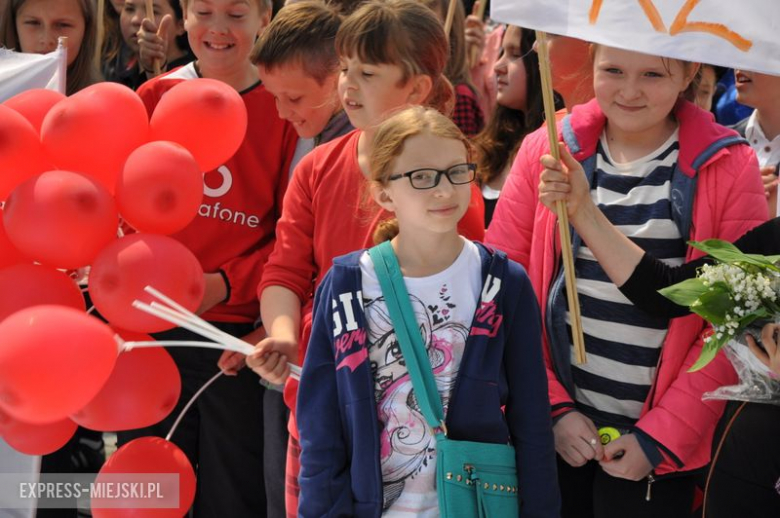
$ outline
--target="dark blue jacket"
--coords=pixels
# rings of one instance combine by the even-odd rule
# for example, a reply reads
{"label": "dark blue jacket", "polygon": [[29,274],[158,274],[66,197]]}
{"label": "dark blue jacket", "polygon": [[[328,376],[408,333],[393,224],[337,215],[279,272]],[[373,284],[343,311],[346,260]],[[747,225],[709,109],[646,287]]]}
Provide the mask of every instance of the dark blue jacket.
{"label": "dark blue jacket", "polygon": [[[359,260],[362,250],[336,259],[316,293],[312,334],[304,364],[297,406],[297,416],[302,450],[301,457],[299,517],[381,517],[383,500],[378,421],[373,378],[368,359],[366,320],[363,311]],[[478,244],[482,260],[483,289],[449,404],[446,422],[450,439],[513,444],[516,450],[521,503],[521,517],[526,518],[547,518],[560,516],[560,504],[546,375],[542,357],[540,315],[533,289],[522,266]]]}

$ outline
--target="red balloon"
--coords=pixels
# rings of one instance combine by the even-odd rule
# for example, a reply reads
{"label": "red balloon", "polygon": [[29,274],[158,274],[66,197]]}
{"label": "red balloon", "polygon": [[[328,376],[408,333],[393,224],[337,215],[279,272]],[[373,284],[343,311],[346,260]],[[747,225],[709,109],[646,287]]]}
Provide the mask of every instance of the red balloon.
{"label": "red balloon", "polygon": [[3,104],[15,110],[27,119],[32,125],[36,132],[40,133],[42,124],[45,116],[52,107],[60,101],[66,99],[65,95],[57,91],[46,89],[31,89],[23,92],[5,101]]}
{"label": "red balloon", "polygon": [[121,238],[104,249],[93,262],[89,278],[89,293],[96,308],[110,323],[120,328],[147,333],[156,332],[176,327],[170,323],[136,309],[132,305],[133,301],[138,300],[149,303],[156,299],[144,291],[145,286],[151,286],[174,300],[189,310],[194,311],[198,308],[203,298],[205,286],[202,267],[197,259],[184,245],[169,237],[152,234],[133,234]]}
{"label": "red balloon", "polygon": [[83,312],[85,308],[85,301],[77,284],[63,272],[43,266],[30,264],[17,264],[0,270],[0,322],[15,312],[29,307],[46,304],[68,306]]}
{"label": "red balloon", "polygon": [[46,155],[40,141],[38,133],[29,121],[15,110],[0,104],[0,201],[5,200],[12,190],[19,184],[28,179],[45,171],[52,169],[51,161]]}
{"label": "red balloon", "polygon": [[112,330],[95,318],[73,308],[44,305],[21,310],[6,318],[0,326],[0,407],[16,419],[35,424],[49,423],[63,419],[79,410],[95,396],[108,378],[116,360],[118,348]]}
{"label": "red balloon", "polygon": [[100,250],[116,239],[119,221],[114,201],[109,192],[98,182],[84,175],[65,171],[49,171],[22,183],[9,197],[4,209],[4,221],[7,234],[11,241],[21,252],[37,261],[57,268],[74,269],[90,264]]}
{"label": "red balloon", "polygon": [[73,436],[77,428],[77,424],[68,418],[48,424],[33,424],[16,420],[0,410],[0,436],[13,448],[17,451],[29,455],[45,455],[61,449]]}
{"label": "red balloon", "polygon": [[179,518],[185,515],[194,502],[196,483],[195,473],[185,454],[173,443],[157,437],[142,437],[126,444],[117,450],[106,462],[96,477],[95,483],[99,484],[117,480],[110,475],[121,475],[123,480],[132,480],[127,474],[163,474],[178,475],[178,484],[172,481],[172,477],[160,478],[159,493],[155,488],[154,493],[167,497],[178,494],[178,506],[174,508],[108,508],[117,505],[117,499],[92,499],[92,517],[99,518]]}
{"label": "red balloon", "polygon": [[185,228],[196,216],[203,197],[203,176],[195,160],[187,149],[173,142],[153,142],[140,147],[130,155],[118,180],[116,188],[116,198],[119,210],[125,220],[138,231],[165,234],[172,234]]}
{"label": "red balloon", "polygon": [[[150,426],[159,422],[171,412],[178,401],[181,391],[181,381],[178,369],[168,352],[162,347],[134,349],[120,353],[109,379],[97,395],[83,408],[71,416],[76,423],[89,429],[105,431],[117,431],[128,430]],[[121,338],[126,341],[154,341],[150,336],[141,334],[122,332]]]}
{"label": "red balloon", "polygon": [[246,107],[243,100],[236,90],[221,81],[201,78],[182,82],[169,90],[156,107],[150,121],[150,140],[160,140],[177,142],[189,150],[199,165],[201,172],[210,171],[222,165],[235,154],[244,139],[247,127],[247,116]]}
{"label": "red balloon", "polygon": [[5,228],[2,215],[4,211],[0,207],[0,268],[5,268],[5,267],[20,263],[27,263],[32,262],[24,256],[13,244],[8,237]]}
{"label": "red balloon", "polygon": [[148,117],[143,101],[130,89],[117,83],[101,82],[86,88],[55,105],[45,117],[41,130],[42,143],[57,168],[87,174],[98,180],[112,193],[126,159],[130,153],[148,140]]}

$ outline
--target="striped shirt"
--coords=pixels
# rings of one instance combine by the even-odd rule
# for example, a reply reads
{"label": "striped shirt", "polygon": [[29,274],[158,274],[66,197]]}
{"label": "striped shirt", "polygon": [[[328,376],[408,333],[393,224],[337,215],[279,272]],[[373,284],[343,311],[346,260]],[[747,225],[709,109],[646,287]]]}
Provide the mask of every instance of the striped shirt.
{"label": "striped shirt", "polygon": [[[584,242],[575,257],[575,267],[587,358],[587,364],[576,366],[573,345],[571,351],[576,407],[600,426],[632,427],[638,418],[654,379],[661,347],[669,326],[666,319],[654,317],[635,307],[610,280]],[[604,133],[598,146],[596,166],[591,186],[591,197],[613,225],[649,254],[671,265],[678,265],[684,262],[686,246],[672,217],[670,198],[670,183],[679,152],[678,134],[676,130],[665,143],[651,154],[628,163],[615,163],[610,154]]]}

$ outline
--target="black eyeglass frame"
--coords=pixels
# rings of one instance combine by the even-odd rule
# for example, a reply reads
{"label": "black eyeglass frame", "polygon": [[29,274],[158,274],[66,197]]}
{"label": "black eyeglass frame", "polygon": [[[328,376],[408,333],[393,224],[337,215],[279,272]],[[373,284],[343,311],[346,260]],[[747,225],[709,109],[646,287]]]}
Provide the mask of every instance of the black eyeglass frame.
{"label": "black eyeglass frame", "polygon": [[[393,181],[406,177],[407,177],[412,187],[418,190],[425,190],[434,188],[438,186],[443,175],[447,177],[448,181],[453,185],[464,185],[475,181],[477,166],[475,163],[460,163],[452,166],[445,170],[440,170],[428,167],[416,169],[405,173],[392,175],[386,180]],[[436,171],[437,174],[434,181],[433,185],[426,187],[419,187],[415,186],[411,176],[420,171]],[[450,172],[455,168],[460,167],[466,165],[468,169],[472,174],[470,179],[465,182],[454,182],[450,176]]]}

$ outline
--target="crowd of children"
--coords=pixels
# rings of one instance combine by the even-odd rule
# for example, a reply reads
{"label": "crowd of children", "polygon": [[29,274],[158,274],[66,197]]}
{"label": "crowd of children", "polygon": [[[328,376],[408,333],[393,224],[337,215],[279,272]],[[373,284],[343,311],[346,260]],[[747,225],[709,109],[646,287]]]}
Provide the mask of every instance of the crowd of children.
{"label": "crowd of children", "polygon": [[[511,445],[514,458],[519,515],[528,518],[691,517],[713,451],[725,443],[724,464],[706,497],[708,517],[770,517],[780,512],[780,451],[770,446],[759,478],[724,439],[741,412],[740,438],[778,418],[757,408],[728,408],[729,427],[723,424],[724,403],[702,400],[703,393],[733,381],[734,371],[723,354],[701,371],[687,372],[701,350],[705,321],[660,303],[654,290],[693,275],[700,255],[686,242],[714,237],[733,241],[757,226],[742,242],[757,252],[777,250],[777,201],[777,171],[780,160],[780,78],[599,46],[565,36],[548,35],[562,163],[549,156],[534,30],[493,24],[470,14],[473,6],[441,0],[290,1],[278,11],[270,0],[154,0],[151,14],[145,0],[111,0],[98,20],[96,0],[4,0],[0,43],[22,52],[50,53],[61,36],[68,36],[68,95],[104,79],[134,88],[151,114],[166,92],[181,82],[203,77],[222,81],[240,93],[248,112],[247,136],[236,154],[216,170],[204,172],[204,204],[250,215],[257,224],[200,216],[175,236],[202,262],[206,289],[200,317],[256,347],[250,356],[202,348],[170,348],[182,378],[182,399],[169,417],[151,428],[117,433],[120,445],[143,435],[165,436],[187,401],[218,371],[225,373],[197,398],[172,437],[197,470],[197,492],[192,514],[199,517],[440,516],[439,440]],[[371,246],[387,242],[397,262],[441,402],[441,427],[431,427]],[[567,200],[588,364],[576,365],[553,204]],[[732,129],[716,123],[710,112],[719,76],[734,78],[738,101],[756,110]],[[780,371],[773,332],[766,332],[762,359]],[[155,335],[157,339],[204,340],[180,328]],[[599,428],[619,429],[620,437],[602,446]],[[84,445],[101,439],[83,429],[75,442]],[[300,382],[290,376],[292,364],[303,367]]]}

